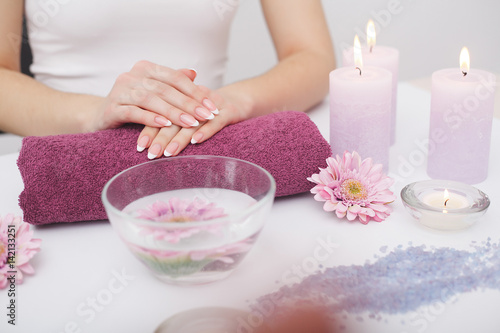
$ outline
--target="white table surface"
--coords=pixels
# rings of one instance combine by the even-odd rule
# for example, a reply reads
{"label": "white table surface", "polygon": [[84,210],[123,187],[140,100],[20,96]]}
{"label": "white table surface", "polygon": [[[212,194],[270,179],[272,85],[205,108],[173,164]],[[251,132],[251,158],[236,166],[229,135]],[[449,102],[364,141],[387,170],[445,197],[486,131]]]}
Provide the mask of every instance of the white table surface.
{"label": "white table surface", "polygon": [[[202,306],[222,305],[244,307],[247,301],[274,290],[285,283],[286,272],[313,254],[320,238],[338,243],[335,251],[322,265],[329,266],[363,264],[385,245],[394,246],[412,241],[414,245],[425,244],[443,247],[465,248],[472,240],[481,241],[491,237],[496,241],[500,238],[500,207],[497,203],[500,198],[500,150],[500,120],[494,119],[489,178],[476,186],[488,194],[492,202],[489,210],[479,223],[467,230],[446,233],[428,229],[416,223],[405,210],[399,197],[402,187],[414,181],[428,179],[425,171],[426,161],[414,158],[420,156],[418,143],[427,139],[430,104],[430,93],[402,82],[399,87],[397,143],[391,148],[390,174],[397,179],[393,189],[398,198],[392,205],[394,212],[385,222],[365,225],[337,219],[334,214],[323,212],[321,203],[314,201],[312,195],[308,193],[276,200],[267,223],[254,248],[236,271],[224,281],[202,286],[180,287],[167,285],[154,278],[128,251],[106,221],[53,225],[35,228],[35,238],[42,238],[42,250],[32,261],[36,274],[26,278],[23,284],[17,286],[17,326],[7,325],[7,290],[0,290],[0,332],[152,332],[164,319],[177,312]],[[382,317],[390,319],[388,324],[365,318],[361,331],[378,332],[494,332],[498,333],[500,325],[500,291],[486,290],[461,295],[436,316],[429,317],[425,330],[420,327],[400,326],[400,318]],[[16,164],[17,154],[0,156],[0,214],[14,213],[21,214],[17,201],[23,186]],[[134,278],[109,299],[109,303],[94,311],[86,304],[99,295],[105,295],[110,283],[117,289],[121,284],[114,280],[114,274],[122,271]],[[309,113],[327,139],[329,123],[328,105],[326,101]],[[413,156],[411,168],[404,161],[408,161]],[[76,324],[77,330],[64,329]]]}

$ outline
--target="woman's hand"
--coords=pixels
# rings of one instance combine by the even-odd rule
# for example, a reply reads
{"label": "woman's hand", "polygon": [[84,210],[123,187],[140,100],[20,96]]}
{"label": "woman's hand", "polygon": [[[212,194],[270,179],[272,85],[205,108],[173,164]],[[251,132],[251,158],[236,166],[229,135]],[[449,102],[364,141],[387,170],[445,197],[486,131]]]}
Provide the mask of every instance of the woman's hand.
{"label": "woman's hand", "polygon": [[191,81],[196,76],[196,72],[188,69],[176,70],[146,61],[138,61],[130,72],[124,73],[117,78],[111,91],[98,107],[94,116],[89,125],[89,131],[118,127],[126,123],[138,123],[154,127],[167,127],[173,124],[183,128],[190,128],[199,126],[199,122],[214,119],[214,115],[219,113],[214,103],[208,96],[208,91],[201,89]]}
{"label": "woman's hand", "polygon": [[226,126],[247,119],[249,116],[243,107],[245,103],[241,97],[233,93],[229,87],[222,88],[218,91],[212,91],[205,87],[198,86],[213,101],[220,111],[220,113],[215,119],[204,122],[198,126],[189,128],[184,128],[174,125],[160,129],[154,127],[146,126],[141,133],[138,139],[137,150],[141,152],[148,148],[148,158],[153,159],[164,155],[168,157],[177,155],[189,144],[195,144],[204,142]]}

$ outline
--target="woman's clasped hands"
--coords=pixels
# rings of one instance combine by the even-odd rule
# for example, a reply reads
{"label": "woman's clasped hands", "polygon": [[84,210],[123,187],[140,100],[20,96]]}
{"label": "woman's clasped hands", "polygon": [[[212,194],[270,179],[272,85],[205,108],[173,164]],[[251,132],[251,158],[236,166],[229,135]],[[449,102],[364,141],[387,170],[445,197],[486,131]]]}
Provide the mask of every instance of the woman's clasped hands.
{"label": "woman's clasped hands", "polygon": [[243,117],[237,108],[219,93],[194,83],[197,73],[192,69],[183,69],[177,70],[162,66],[146,61],[140,61],[134,65],[131,71],[122,74],[117,78],[113,87],[108,95],[99,105],[97,114],[92,123],[93,129],[115,128],[127,123],[138,123],[146,125],[138,138],[137,149],[140,153],[148,148],[148,158],[153,159],[164,155],[168,157],[177,155],[189,144],[200,143],[208,139],[227,125],[241,121]]}

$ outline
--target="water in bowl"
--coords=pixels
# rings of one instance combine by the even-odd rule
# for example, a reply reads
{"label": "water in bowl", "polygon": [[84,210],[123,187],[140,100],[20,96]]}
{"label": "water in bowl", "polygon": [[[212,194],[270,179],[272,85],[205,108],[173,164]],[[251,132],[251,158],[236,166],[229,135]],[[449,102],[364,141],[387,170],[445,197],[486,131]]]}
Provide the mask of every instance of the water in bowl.
{"label": "water in bowl", "polygon": [[[254,198],[241,192],[231,190],[214,188],[191,188],[164,192],[144,197],[131,203],[123,211],[135,217],[152,219],[156,216],[158,221],[145,224],[141,223],[132,224],[122,235],[128,247],[157,277],[166,282],[178,284],[206,283],[226,277],[235,269],[253,245],[264,223],[263,214],[245,214],[248,208],[257,202]],[[207,217],[217,217],[203,221]],[[201,221],[193,223],[183,223],[197,221]]]}

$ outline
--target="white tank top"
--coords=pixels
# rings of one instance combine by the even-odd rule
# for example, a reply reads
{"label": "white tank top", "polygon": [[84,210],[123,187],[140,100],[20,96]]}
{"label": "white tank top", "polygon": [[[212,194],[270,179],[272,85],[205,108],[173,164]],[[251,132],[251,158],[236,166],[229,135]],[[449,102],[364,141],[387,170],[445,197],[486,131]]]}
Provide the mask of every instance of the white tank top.
{"label": "white tank top", "polygon": [[31,70],[37,80],[55,89],[68,92],[85,93],[104,96],[108,94],[118,75],[129,70],[138,60],[147,60],[176,69],[183,68],[194,68],[199,73],[195,83],[214,88],[221,87],[227,59],[227,47],[230,26],[235,13],[238,0],[25,0],[25,9],[28,26],[29,39],[33,54],[33,62]]}

